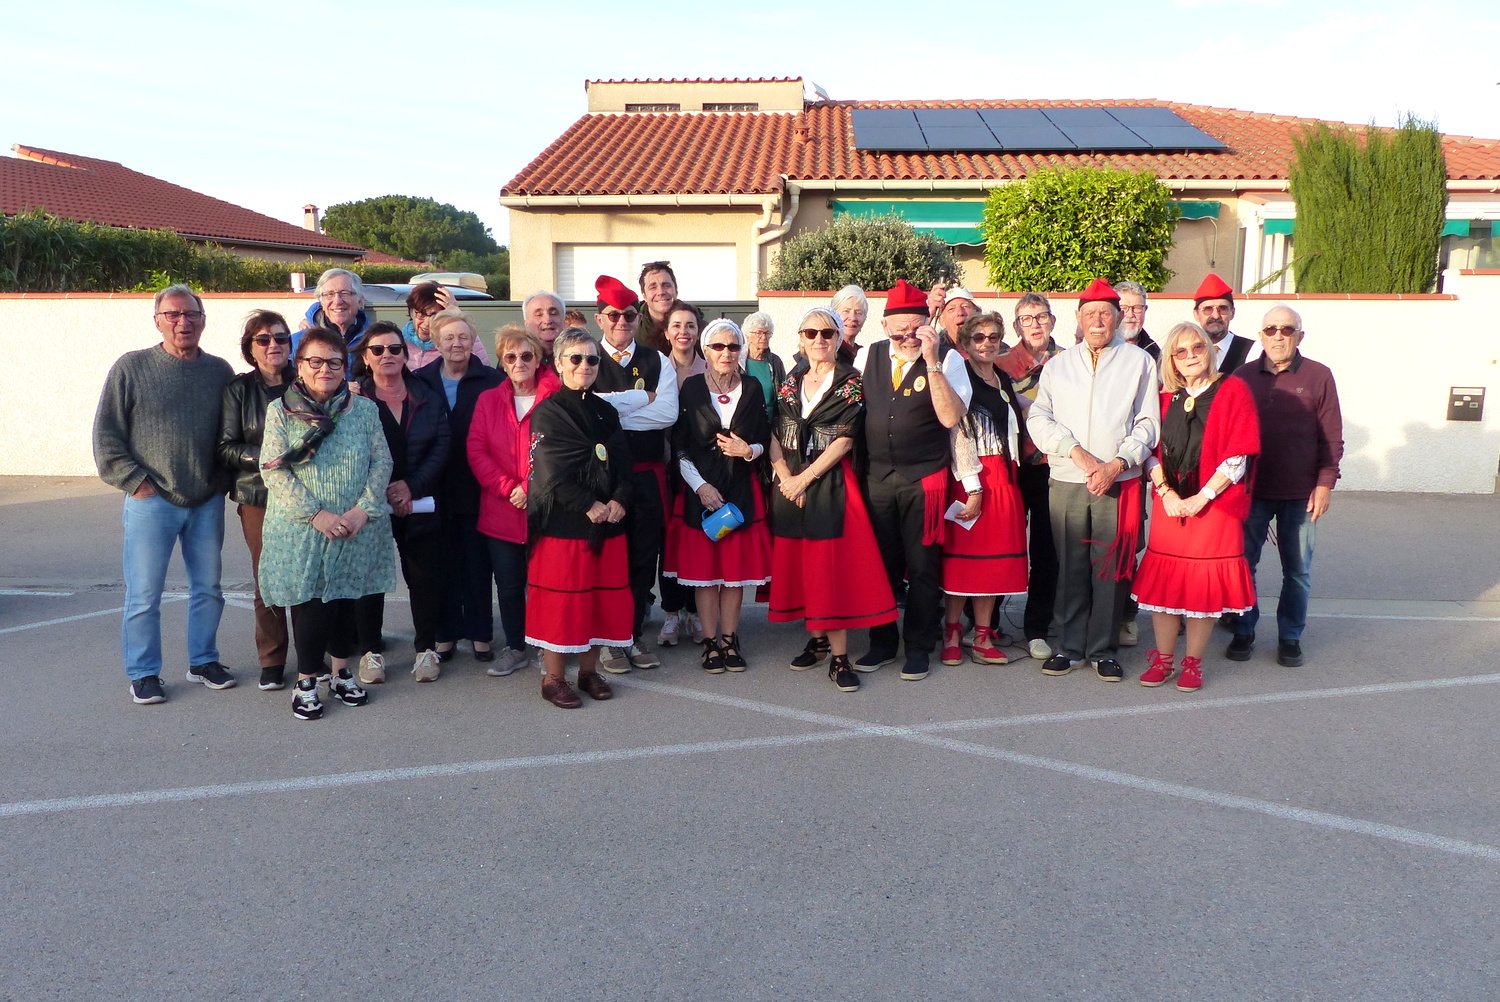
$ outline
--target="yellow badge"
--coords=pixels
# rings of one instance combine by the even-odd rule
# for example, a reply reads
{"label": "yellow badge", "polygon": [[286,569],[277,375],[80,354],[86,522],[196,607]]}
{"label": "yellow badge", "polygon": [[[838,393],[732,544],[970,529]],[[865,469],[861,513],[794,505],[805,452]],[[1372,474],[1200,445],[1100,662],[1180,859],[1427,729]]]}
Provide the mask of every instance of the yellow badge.
{"label": "yellow badge", "polygon": [[913,383],[913,389],[917,392],[921,392],[926,388],[927,384],[925,376],[918,376]]}
{"label": "yellow badge", "polygon": [[646,384],[644,378],[638,378],[634,384],[634,389],[646,389]]}
{"label": "yellow badge", "polygon": [[909,397],[913,391],[911,389],[905,389],[901,392],[904,397]]}
{"label": "yellow badge", "polygon": [[605,445],[601,443],[596,445],[595,450],[596,457],[602,462],[607,462],[608,454]]}

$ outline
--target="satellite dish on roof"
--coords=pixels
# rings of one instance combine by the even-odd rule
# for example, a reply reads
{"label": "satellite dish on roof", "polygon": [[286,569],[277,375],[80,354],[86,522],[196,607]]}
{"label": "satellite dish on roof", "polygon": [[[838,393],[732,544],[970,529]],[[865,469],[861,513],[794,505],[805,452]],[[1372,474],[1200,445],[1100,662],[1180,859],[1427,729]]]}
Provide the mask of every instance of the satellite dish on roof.
{"label": "satellite dish on roof", "polygon": [[805,80],[806,99],[813,101],[831,101],[832,99],[826,90],[824,89],[814,81]]}

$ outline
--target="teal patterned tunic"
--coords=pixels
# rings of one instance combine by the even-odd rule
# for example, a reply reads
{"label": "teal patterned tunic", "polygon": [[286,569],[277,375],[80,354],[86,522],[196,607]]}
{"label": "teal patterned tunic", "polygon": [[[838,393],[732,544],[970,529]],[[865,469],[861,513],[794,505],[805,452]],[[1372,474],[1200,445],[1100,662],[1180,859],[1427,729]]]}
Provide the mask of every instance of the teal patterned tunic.
{"label": "teal patterned tunic", "polygon": [[[384,499],[393,467],[375,403],[358,396],[310,460],[262,472],[269,496],[264,526],[259,578],[263,600],[268,606],[288,607],[319,599],[326,602],[391,591],[395,584],[395,548]],[[314,528],[311,521],[320,509],[339,515],[357,505],[370,516],[368,524],[350,539],[330,540]],[[279,399],[267,408],[261,456],[274,458],[287,450],[288,426],[296,420],[288,417]]]}

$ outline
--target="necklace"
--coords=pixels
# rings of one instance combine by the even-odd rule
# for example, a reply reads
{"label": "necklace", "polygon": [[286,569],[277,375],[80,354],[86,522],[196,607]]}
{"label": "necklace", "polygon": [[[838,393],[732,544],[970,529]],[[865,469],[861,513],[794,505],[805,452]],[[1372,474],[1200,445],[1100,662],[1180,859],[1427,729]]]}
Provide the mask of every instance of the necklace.
{"label": "necklace", "polygon": [[710,386],[717,394],[716,398],[719,404],[724,405],[728,405],[732,399],[728,392],[733,390],[737,384],[735,380],[736,377],[732,375],[730,385],[726,387],[719,386],[717,380],[712,372],[706,372]]}

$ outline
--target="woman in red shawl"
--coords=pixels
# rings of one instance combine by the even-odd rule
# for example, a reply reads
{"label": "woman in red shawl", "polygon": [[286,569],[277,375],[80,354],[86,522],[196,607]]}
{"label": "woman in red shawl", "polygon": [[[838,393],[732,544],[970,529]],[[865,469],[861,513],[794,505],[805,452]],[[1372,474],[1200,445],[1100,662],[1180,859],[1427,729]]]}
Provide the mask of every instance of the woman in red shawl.
{"label": "woman in red shawl", "polygon": [[1162,685],[1173,676],[1177,639],[1186,618],[1186,648],[1176,689],[1196,692],[1202,685],[1202,657],[1218,616],[1247,611],[1255,602],[1254,582],[1244,555],[1242,525],[1250,506],[1251,461],[1260,451],[1258,415],[1247,386],[1240,380],[1221,378],[1215,363],[1213,347],[1202,327],[1183,322],[1171,330],[1162,347],[1162,432],[1155,455],[1145,463],[1154,490],[1152,524],[1147,550],[1134,580],[1134,597],[1152,616],[1157,648],[1147,653],[1149,666],[1139,681],[1148,688]]}

